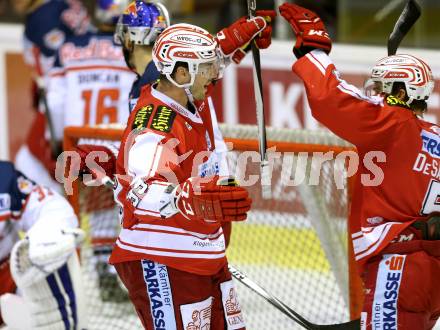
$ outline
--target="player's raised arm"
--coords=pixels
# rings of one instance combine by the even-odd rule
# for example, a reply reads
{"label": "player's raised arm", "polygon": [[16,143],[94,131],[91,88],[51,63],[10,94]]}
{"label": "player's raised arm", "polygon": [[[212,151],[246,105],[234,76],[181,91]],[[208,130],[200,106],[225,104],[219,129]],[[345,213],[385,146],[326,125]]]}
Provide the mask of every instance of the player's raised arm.
{"label": "player's raised arm", "polygon": [[314,117],[320,122],[341,137],[357,145],[368,145],[373,143],[379,144],[384,134],[390,134],[390,129],[396,125],[399,119],[395,118],[395,113],[384,107],[384,100],[379,97],[369,97],[354,86],[343,80],[329,56],[332,45],[331,40],[322,21],[314,12],[296,5],[287,3],[280,6],[280,13],[290,24],[297,37],[293,52],[298,59],[294,64],[292,69],[303,81],[305,86],[309,103]]}

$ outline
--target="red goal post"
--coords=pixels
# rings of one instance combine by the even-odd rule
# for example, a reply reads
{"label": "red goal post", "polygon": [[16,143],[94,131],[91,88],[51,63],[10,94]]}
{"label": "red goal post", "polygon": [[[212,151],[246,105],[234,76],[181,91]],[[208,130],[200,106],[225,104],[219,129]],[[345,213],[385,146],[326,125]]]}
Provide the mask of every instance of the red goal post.
{"label": "red goal post", "polygon": [[[229,261],[241,269],[253,279],[311,321],[319,324],[336,323],[359,317],[363,297],[359,278],[351,251],[347,220],[350,203],[350,188],[354,177],[346,177],[347,164],[338,164],[335,160],[340,153],[356,151],[352,146],[326,131],[314,131],[267,128],[268,149],[274,148],[281,156],[273,161],[272,196],[271,200],[262,200],[260,182],[248,187],[254,202],[247,222],[234,223],[231,243],[227,252]],[[291,326],[290,320],[283,319],[281,315],[238,284],[239,297],[249,328],[281,329]],[[237,160],[246,152],[258,152],[257,130],[255,126],[233,125],[220,125],[225,140],[233,148],[228,154],[228,164],[234,174],[238,171]],[[69,151],[78,143],[94,143],[89,140],[120,141],[123,131],[120,127],[108,126],[104,127],[66,127],[64,138],[64,150]],[[93,215],[93,209],[100,209],[100,204],[112,203],[107,187],[103,203],[95,197],[87,198],[87,188],[77,179],[73,184],[73,194],[68,197],[81,222]],[[313,158],[331,153],[333,159],[320,165],[318,183],[311,183],[314,167]],[[304,170],[306,182],[293,186],[287,185],[297,173],[298,168]],[[259,164],[249,161],[245,167],[246,175],[259,173]],[[114,240],[114,236],[103,240],[91,238],[85,248]],[[343,176],[344,184],[341,189],[336,182],[339,174]],[[107,215],[99,221],[118,221]],[[89,267],[84,272],[86,277],[95,270]],[[113,308],[104,303],[99,308]],[[301,166],[300,156],[307,160]],[[89,224],[85,231],[92,231]],[[109,311],[109,315],[114,315],[114,311]],[[293,166],[296,172],[292,174]]]}

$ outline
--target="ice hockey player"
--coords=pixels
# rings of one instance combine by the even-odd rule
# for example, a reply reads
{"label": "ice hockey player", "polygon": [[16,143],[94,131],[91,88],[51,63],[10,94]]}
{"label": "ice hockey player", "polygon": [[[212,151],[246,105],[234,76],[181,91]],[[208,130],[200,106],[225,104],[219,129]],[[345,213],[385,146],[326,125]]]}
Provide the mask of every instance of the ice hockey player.
{"label": "ice hockey player", "polygon": [[[15,163],[16,167],[29,177],[37,182],[57,189],[58,187],[52,178],[55,167],[56,155],[52,152],[49,126],[46,121],[44,99],[46,85],[44,80],[48,71],[52,68],[57,50],[70,36],[81,35],[92,29],[87,11],[79,0],[16,0],[11,2],[14,9],[18,14],[25,16],[25,23],[23,49],[24,60],[31,68],[33,84],[32,88],[33,106],[36,111],[35,116],[25,142],[18,152]],[[54,152],[59,151],[60,146],[53,145]]]}
{"label": "ice hockey player", "polygon": [[[135,75],[126,68],[121,48],[113,43],[113,34],[117,19],[126,5],[126,1],[121,0],[112,2],[106,1],[97,1],[95,14],[98,25],[98,32],[88,32],[82,35],[76,35],[63,39],[64,43],[55,53],[54,65],[47,73],[45,81],[47,91],[46,98],[53,128],[53,138],[59,146],[62,141],[64,127],[90,125],[105,123],[125,123],[128,116],[127,111],[128,94]],[[42,181],[56,191],[61,187],[52,177],[54,176],[54,167],[47,168],[44,172],[44,157],[35,157],[25,148],[19,152],[17,157],[22,171],[32,178],[47,178]],[[45,144],[46,148],[43,153],[50,159],[59,155],[52,155],[48,144]]]}
{"label": "ice hockey player", "polygon": [[[233,287],[225,254],[225,242],[221,222],[244,221],[252,203],[246,190],[218,175],[218,163],[213,152],[215,145],[210,111],[207,99],[215,80],[221,78],[225,57],[229,58],[240,48],[255,38],[257,44],[264,48],[270,45],[270,26],[262,16],[249,20],[244,19],[221,31],[216,39],[205,30],[194,25],[180,24],[173,25],[164,30],[156,41],[153,50],[153,60],[161,75],[157,84],[148,85],[143,88],[138,102],[130,116],[123,137],[117,163],[117,185],[115,193],[121,206],[122,228],[110,260],[115,266],[121,279],[128,290],[131,299],[145,328],[184,329],[195,324],[215,330],[228,328],[241,329],[245,327],[238,302],[233,312],[229,305],[227,312],[225,305]],[[268,20],[273,19],[275,12],[268,11]]]}
{"label": "ice hockey player", "polygon": [[86,329],[85,303],[81,286],[79,262],[76,253],[76,247],[83,237],[83,232],[78,227],[78,221],[69,203],[62,197],[48,188],[36,184],[14,168],[12,163],[0,160],[0,311],[0,326],[4,323],[11,329],[22,330],[39,329],[43,330]]}
{"label": "ice hockey player", "polygon": [[[355,145],[360,158],[360,167],[354,187],[350,218],[350,224],[355,256],[361,271],[366,293],[361,318],[361,329],[432,329],[439,316],[440,304],[440,294],[438,280],[440,276],[440,234],[439,217],[435,216],[440,210],[438,199],[440,193],[439,164],[440,127],[419,118],[427,109],[427,101],[433,90],[434,84],[431,70],[425,62],[415,56],[399,54],[380,59],[373,68],[369,85],[377,96],[368,96],[343,80],[328,55],[331,49],[331,41],[323,23],[315,13],[294,4],[282,4],[279,9],[282,16],[290,23],[297,38],[293,51],[298,59],[293,66],[293,71],[304,83],[313,116],[336,134]],[[378,175],[372,176],[368,168],[368,162],[380,170]]]}
{"label": "ice hockey player", "polygon": [[50,70],[47,80],[47,101],[55,127],[55,135],[57,140],[62,140],[64,126],[79,126],[116,123],[125,124],[128,117],[127,105],[128,101],[128,94],[135,77],[133,73],[126,67],[121,47],[113,42],[113,35],[117,21],[126,6],[127,0],[113,0],[109,1],[97,0],[95,7],[95,15],[99,32],[90,32],[80,36],[76,36],[66,39],[65,43],[60,47],[56,55],[54,67]]}

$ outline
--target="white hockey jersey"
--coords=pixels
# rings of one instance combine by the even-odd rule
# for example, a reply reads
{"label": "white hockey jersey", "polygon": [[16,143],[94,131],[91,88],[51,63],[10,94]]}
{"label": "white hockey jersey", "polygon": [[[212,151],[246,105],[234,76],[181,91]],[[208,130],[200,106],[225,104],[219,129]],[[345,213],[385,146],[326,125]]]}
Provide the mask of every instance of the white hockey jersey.
{"label": "white hockey jersey", "polygon": [[0,264],[7,258],[13,246],[19,239],[19,231],[24,233],[37,224],[43,226],[57,226],[69,228],[74,228],[78,226],[78,222],[73,210],[68,202],[61,196],[47,188],[37,185],[15,169],[12,163],[4,161],[0,161]]}
{"label": "white hockey jersey", "polygon": [[47,81],[47,101],[55,128],[56,139],[61,139],[64,127],[116,123],[125,124],[129,115],[128,100],[129,92],[136,75],[127,68],[120,46],[114,44],[112,35],[100,33],[96,34],[90,33],[82,36],[76,36],[69,40],[59,49],[54,67],[50,72]]}

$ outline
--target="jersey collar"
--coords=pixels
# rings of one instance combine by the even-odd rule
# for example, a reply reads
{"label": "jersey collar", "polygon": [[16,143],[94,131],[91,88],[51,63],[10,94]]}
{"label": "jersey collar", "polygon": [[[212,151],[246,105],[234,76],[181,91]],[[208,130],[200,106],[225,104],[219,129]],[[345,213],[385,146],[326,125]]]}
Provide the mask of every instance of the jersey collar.
{"label": "jersey collar", "polygon": [[203,123],[201,116],[200,116],[198,111],[197,110],[194,114],[171,98],[155,89],[154,86],[151,86],[151,94],[154,98],[158,99],[166,104],[179,114],[185,117],[186,117],[195,123],[199,124]]}

